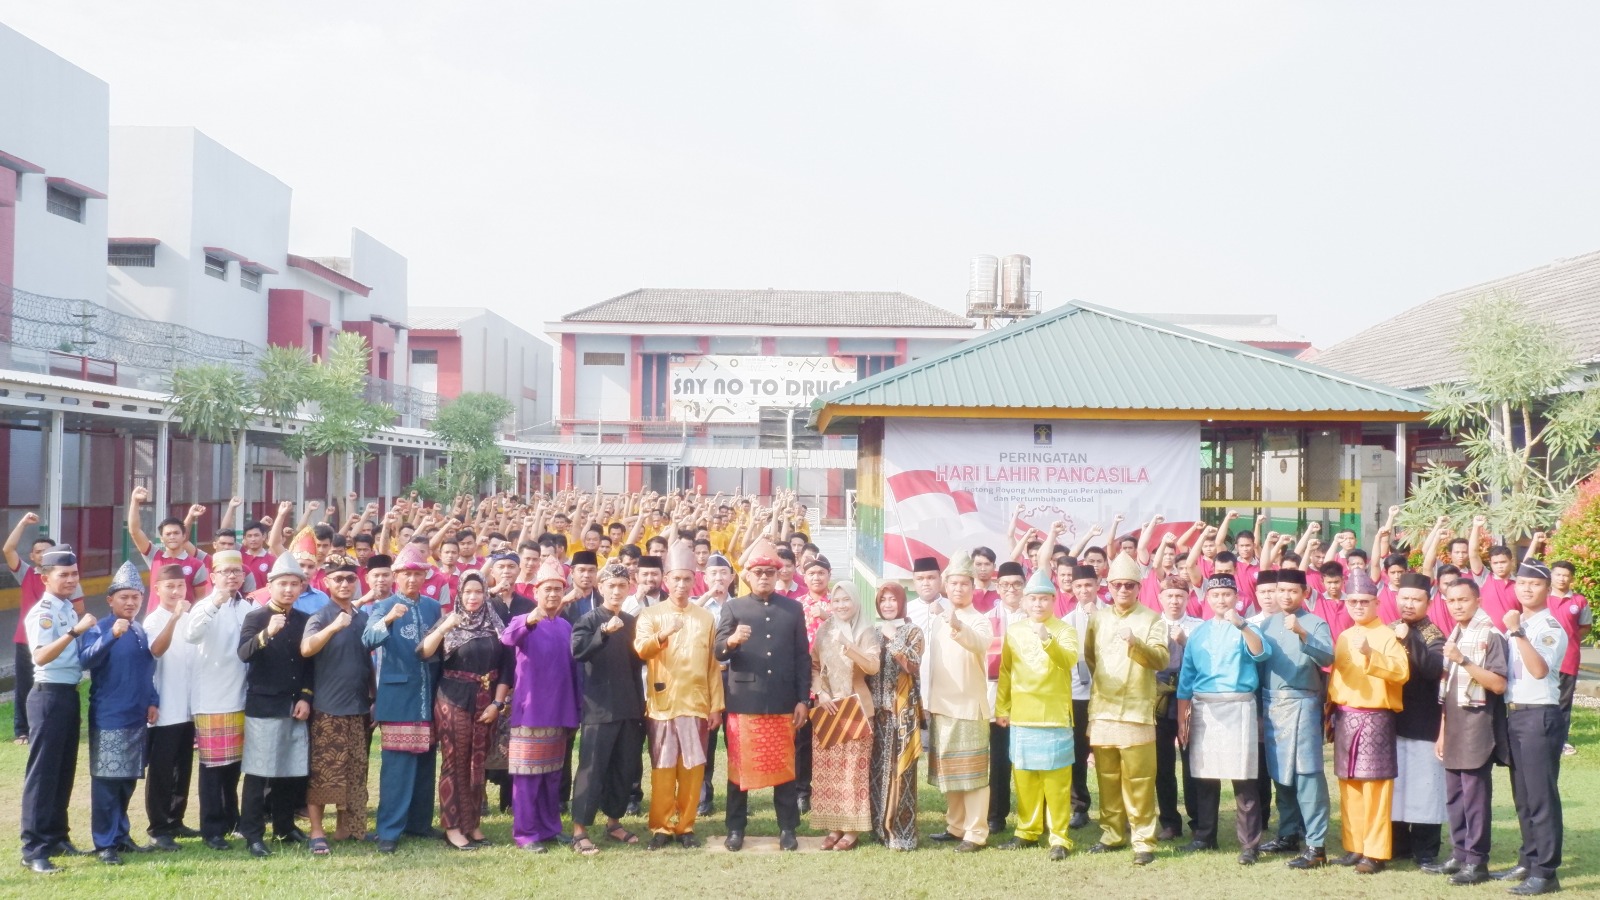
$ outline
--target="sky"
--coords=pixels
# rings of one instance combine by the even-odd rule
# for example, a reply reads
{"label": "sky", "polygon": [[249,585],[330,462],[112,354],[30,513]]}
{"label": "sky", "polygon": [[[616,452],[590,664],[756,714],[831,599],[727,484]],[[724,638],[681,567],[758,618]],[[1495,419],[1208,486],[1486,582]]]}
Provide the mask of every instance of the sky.
{"label": "sky", "polygon": [[1046,309],[1075,298],[1135,312],[1269,313],[1323,347],[1435,295],[1600,248],[1600,116],[1600,4],[1428,2],[797,2],[414,2],[407,0],[146,1],[0,0],[0,20],[110,83],[112,124],[193,125],[294,188],[291,252],[317,256],[343,253],[354,225],[408,256],[412,305],[489,306],[536,334],[563,314],[639,287],[899,290],[951,309],[963,309],[971,255],[1027,253]]}

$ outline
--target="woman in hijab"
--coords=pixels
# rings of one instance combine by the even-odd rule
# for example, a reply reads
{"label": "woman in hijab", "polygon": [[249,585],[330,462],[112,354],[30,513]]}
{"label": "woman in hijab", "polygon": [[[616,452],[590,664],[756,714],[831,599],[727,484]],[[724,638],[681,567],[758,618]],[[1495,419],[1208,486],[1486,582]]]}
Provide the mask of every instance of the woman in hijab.
{"label": "woman in hijab", "polygon": [[442,652],[443,673],[435,699],[434,719],[442,754],[439,788],[440,818],[448,844],[459,850],[473,850],[488,843],[479,826],[485,795],[485,761],[496,733],[496,721],[505,713],[512,675],[509,653],[500,640],[505,623],[487,599],[482,574],[471,570],[461,577],[458,605],[419,643],[418,652],[424,660]]}
{"label": "woman in hijab", "polygon": [[914,850],[918,843],[916,762],[921,753],[920,724],[921,714],[919,669],[924,647],[924,632],[907,617],[907,593],[899,583],[887,582],[878,589],[874,603],[880,620],[877,630],[881,636],[879,669],[867,678],[874,705],[870,789],[872,826],[880,842],[892,850]]}
{"label": "woman in hijab", "polygon": [[812,684],[817,710],[813,723],[813,771],[811,827],[830,830],[821,847],[825,850],[850,850],[857,844],[856,832],[871,830],[870,775],[873,743],[870,725],[875,707],[865,678],[880,671],[879,638],[869,615],[862,609],[853,586],[843,583],[834,586],[830,594],[828,617],[819,628],[812,649]]}

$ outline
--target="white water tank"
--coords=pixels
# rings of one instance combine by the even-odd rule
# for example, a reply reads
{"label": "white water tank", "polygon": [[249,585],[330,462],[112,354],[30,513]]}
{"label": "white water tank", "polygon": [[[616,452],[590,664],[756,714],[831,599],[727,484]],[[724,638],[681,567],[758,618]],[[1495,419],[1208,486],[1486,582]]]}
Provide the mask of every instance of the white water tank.
{"label": "white water tank", "polygon": [[1033,293],[1031,289],[1031,260],[1027,255],[1013,254],[1005,257],[1000,264],[1000,309],[1002,314],[1029,313],[1033,311]]}
{"label": "white water tank", "polygon": [[999,259],[995,255],[981,254],[971,258],[969,270],[969,288],[967,296],[969,317],[985,317],[994,315],[997,307],[998,291]]}

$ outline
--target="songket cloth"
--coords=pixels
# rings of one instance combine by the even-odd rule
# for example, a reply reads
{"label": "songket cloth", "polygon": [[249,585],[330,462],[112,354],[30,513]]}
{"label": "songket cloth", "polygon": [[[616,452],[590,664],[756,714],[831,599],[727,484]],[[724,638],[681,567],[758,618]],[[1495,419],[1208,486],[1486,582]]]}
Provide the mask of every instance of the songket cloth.
{"label": "songket cloth", "polygon": [[989,723],[975,720],[958,719],[933,713],[931,717],[928,782],[944,793],[970,791],[989,786]]}
{"label": "songket cloth", "polygon": [[200,765],[208,767],[225,766],[242,761],[244,742],[245,717],[242,710],[237,712],[208,714],[197,713],[193,717],[196,729],[198,754]]}
{"label": "songket cloth", "polygon": [[795,746],[793,720],[788,714],[728,714],[727,722],[728,780],[747,792],[790,782],[796,778]]}

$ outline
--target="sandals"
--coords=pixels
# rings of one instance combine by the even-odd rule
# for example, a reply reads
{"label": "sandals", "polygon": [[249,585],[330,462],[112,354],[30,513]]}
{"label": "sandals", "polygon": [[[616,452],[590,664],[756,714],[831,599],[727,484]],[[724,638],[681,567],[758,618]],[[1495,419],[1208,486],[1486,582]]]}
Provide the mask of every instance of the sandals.
{"label": "sandals", "polygon": [[600,850],[586,835],[581,837],[576,838],[571,845],[573,850],[583,856],[590,857],[599,854]]}
{"label": "sandals", "polygon": [[637,845],[640,841],[638,836],[628,831],[620,825],[606,830],[605,834],[607,839],[612,842],[630,845]]}
{"label": "sandals", "polygon": [[316,856],[328,856],[330,853],[330,848],[328,840],[324,837],[314,837],[309,840],[309,848],[311,853]]}
{"label": "sandals", "polygon": [[834,850],[836,846],[844,836],[841,832],[830,832],[822,841],[820,849],[824,851],[829,851]]}

